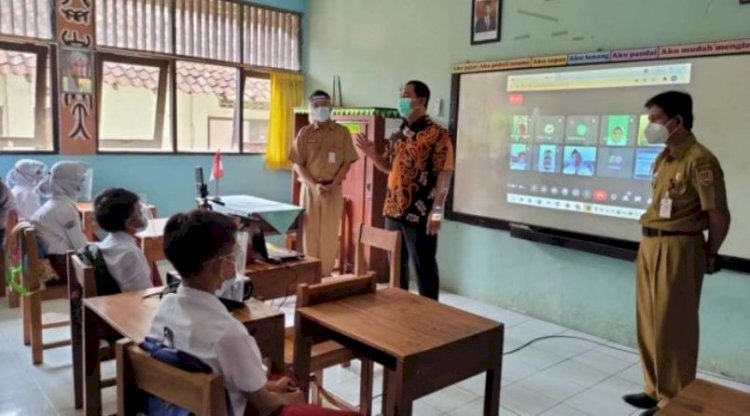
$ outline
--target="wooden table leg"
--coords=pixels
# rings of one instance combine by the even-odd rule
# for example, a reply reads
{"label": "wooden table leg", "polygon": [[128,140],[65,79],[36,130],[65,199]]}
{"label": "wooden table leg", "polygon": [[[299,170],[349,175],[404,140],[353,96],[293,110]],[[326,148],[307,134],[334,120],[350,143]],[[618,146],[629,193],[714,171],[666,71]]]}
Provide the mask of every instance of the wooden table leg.
{"label": "wooden table leg", "polygon": [[[412,413],[413,401],[408,392],[406,372],[407,374],[405,363],[398,363],[396,371],[385,369],[384,376],[383,408],[382,413],[385,416],[411,416]],[[409,376],[410,381],[415,382],[414,378]]]}
{"label": "wooden table leg", "polygon": [[281,315],[275,320],[272,331],[274,335],[269,343],[269,348],[268,357],[271,364],[271,371],[282,375],[285,371],[284,355],[285,339],[285,327],[284,316]]}
{"label": "wooden table leg", "polygon": [[501,364],[499,363],[496,368],[487,371],[486,376],[485,396],[484,403],[484,416],[498,416],[500,408],[501,371]]}
{"label": "wooden table leg", "polygon": [[305,396],[309,401],[310,365],[312,341],[310,338],[305,338],[304,334],[309,333],[308,325],[311,324],[305,319],[300,317],[298,311],[295,315],[295,337],[293,357],[294,357],[294,373]]}
{"label": "wooden table leg", "polygon": [[81,409],[83,405],[83,338],[81,322],[74,318],[76,311],[72,308],[81,307],[77,302],[71,301],[71,338],[72,358],[74,385],[74,409]]}
{"label": "wooden table leg", "polygon": [[83,347],[84,361],[84,372],[85,414],[88,416],[101,416],[101,397],[100,384],[101,380],[99,360],[99,345],[100,341],[97,327],[101,324],[97,315],[87,307],[84,306],[84,316],[83,323],[84,343]]}

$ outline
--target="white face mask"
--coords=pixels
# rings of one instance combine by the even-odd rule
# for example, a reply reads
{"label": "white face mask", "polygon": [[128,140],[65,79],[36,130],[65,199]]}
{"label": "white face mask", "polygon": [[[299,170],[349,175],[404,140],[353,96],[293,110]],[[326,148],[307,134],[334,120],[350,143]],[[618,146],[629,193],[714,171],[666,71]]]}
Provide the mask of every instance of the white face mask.
{"label": "white face mask", "polygon": [[327,107],[317,107],[313,108],[311,112],[313,120],[317,122],[325,122],[329,120],[331,115],[331,108]]}
{"label": "white face mask", "polygon": [[645,135],[648,141],[652,144],[664,144],[669,138],[671,136],[667,128],[667,127],[672,121],[671,119],[666,125],[659,123],[650,122],[645,131]]}

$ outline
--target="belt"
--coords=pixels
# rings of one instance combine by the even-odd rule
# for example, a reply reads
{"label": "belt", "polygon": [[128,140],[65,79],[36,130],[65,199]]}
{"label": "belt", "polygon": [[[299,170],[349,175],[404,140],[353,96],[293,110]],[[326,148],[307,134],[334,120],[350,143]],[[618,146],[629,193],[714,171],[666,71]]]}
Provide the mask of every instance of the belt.
{"label": "belt", "polygon": [[681,236],[693,236],[702,235],[702,232],[696,232],[674,231],[660,230],[646,227],[642,227],[642,236],[647,237],[658,237]]}

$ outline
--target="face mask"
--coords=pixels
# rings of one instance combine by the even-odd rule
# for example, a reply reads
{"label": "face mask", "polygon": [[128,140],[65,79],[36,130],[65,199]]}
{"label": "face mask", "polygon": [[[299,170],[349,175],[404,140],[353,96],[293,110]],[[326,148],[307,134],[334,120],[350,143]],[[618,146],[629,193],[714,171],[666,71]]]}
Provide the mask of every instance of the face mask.
{"label": "face mask", "polygon": [[645,131],[645,135],[648,141],[653,144],[664,144],[669,139],[670,135],[667,126],[671,123],[671,119],[666,125],[659,123],[650,122]]}
{"label": "face mask", "polygon": [[319,122],[325,122],[329,120],[331,115],[331,108],[327,107],[316,107],[318,108],[313,108],[311,113],[314,121]]}
{"label": "face mask", "polygon": [[645,131],[645,135],[650,144],[664,144],[667,140],[669,136],[668,131],[664,125],[659,123],[649,123]]}
{"label": "face mask", "polygon": [[399,114],[404,118],[408,118],[412,111],[412,98],[400,97],[397,106]]}
{"label": "face mask", "polygon": [[232,298],[231,294],[234,288],[236,273],[236,268],[234,263],[226,256],[220,258],[221,265],[220,268],[220,273],[224,274],[223,273],[227,266],[224,264],[231,264],[231,269],[233,272],[229,277],[223,277],[222,284],[214,293],[217,297],[229,298],[230,299]]}

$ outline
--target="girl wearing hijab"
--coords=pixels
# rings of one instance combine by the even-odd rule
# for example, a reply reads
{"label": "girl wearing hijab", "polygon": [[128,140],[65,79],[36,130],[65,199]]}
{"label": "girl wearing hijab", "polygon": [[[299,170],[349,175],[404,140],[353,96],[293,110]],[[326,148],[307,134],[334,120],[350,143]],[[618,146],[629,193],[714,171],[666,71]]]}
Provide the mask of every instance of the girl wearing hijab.
{"label": "girl wearing hijab", "polygon": [[88,167],[86,163],[70,161],[61,161],[52,166],[50,175],[38,185],[37,189],[42,196],[50,199],[35,212],[31,219],[37,229],[48,259],[60,278],[59,284],[67,282],[67,268],[66,253],[70,250],[78,251],[88,243],[82,230],[79,213],[75,205],[78,193],[83,185]]}
{"label": "girl wearing hijab", "polygon": [[47,171],[47,166],[42,162],[29,159],[21,159],[15,163],[14,168],[9,171],[6,176],[6,180],[7,184],[10,189],[16,204],[16,208],[20,219],[27,220],[41,207],[41,199],[39,194],[35,188],[44,178]]}

